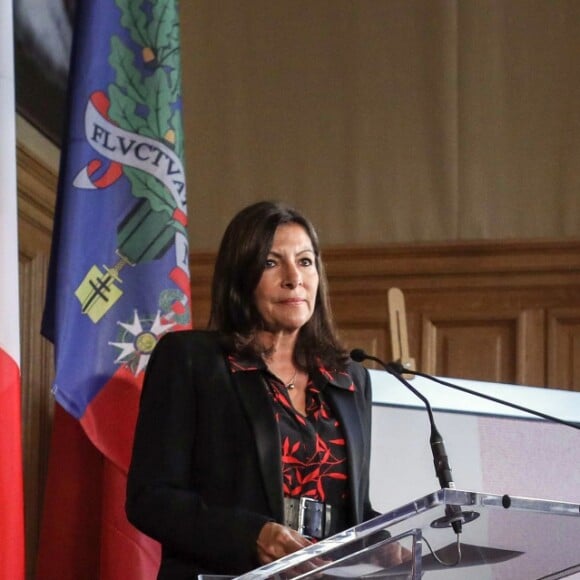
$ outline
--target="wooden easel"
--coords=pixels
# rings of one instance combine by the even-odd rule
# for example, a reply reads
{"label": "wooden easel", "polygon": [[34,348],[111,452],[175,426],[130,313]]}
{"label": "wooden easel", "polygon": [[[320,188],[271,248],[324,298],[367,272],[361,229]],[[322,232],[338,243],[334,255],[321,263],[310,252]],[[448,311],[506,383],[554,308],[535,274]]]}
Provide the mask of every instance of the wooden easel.
{"label": "wooden easel", "polygon": [[[409,349],[407,327],[405,305],[403,293],[399,288],[394,287],[389,289],[388,294],[389,316],[391,341],[392,359],[400,364],[407,369],[415,369],[415,360],[409,354]],[[415,376],[411,374],[405,374],[404,377],[410,379]]]}

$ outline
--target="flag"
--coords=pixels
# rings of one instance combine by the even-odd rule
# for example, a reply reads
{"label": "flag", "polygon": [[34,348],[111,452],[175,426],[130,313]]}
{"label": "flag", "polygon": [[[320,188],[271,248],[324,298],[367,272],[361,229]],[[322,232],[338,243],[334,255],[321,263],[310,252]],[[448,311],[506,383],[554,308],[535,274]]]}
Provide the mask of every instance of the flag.
{"label": "flag", "polygon": [[[42,332],[55,346],[55,377],[52,390],[58,406],[53,431],[38,561],[37,578],[59,578],[143,579],[156,576],[160,548],[129,525],[124,516],[125,481],[129,462],[143,374],[153,348],[164,333],[191,327],[185,178],[184,174],[178,7],[176,0],[92,0],[77,3],[70,73],[66,131],[64,135],[48,285]],[[79,536],[95,520],[101,521],[96,557]],[[84,509],[92,501],[89,515],[74,512],[73,502]],[[98,453],[92,453],[80,439],[85,435]],[[83,485],[98,496],[96,501],[83,494]],[[55,561],[53,548],[61,552],[60,563]],[[64,530],[59,518],[75,529]]]}
{"label": "flag", "polygon": [[3,121],[0,133],[0,281],[0,367],[0,578],[23,580],[25,571],[23,486],[22,461],[19,314],[17,200],[15,116],[12,17],[12,0],[0,0],[0,117]]}

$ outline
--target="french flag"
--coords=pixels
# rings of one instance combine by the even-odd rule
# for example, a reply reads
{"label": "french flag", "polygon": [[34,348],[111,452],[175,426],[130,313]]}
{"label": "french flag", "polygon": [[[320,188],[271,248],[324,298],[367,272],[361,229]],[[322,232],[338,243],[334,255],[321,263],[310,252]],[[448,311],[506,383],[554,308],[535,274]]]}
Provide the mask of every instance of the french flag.
{"label": "french flag", "polygon": [[21,580],[25,578],[23,484],[22,463],[19,313],[17,203],[15,117],[12,17],[12,0],[0,0],[0,117],[3,121],[0,133],[0,577]]}

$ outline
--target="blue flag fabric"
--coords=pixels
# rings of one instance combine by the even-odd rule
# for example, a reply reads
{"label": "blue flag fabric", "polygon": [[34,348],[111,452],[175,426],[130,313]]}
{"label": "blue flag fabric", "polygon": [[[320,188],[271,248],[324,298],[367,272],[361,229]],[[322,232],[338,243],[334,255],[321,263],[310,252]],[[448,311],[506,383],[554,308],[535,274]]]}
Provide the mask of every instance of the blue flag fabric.
{"label": "blue flag fabric", "polygon": [[[149,355],[163,333],[191,326],[183,142],[178,13],[176,0],[88,0],[78,4],[70,75],[67,131],[64,138],[49,277],[42,332],[54,344],[56,374],[52,390],[59,404],[82,423],[93,442],[107,454],[105,430],[114,430],[113,442],[123,427],[115,424],[128,386],[138,394]],[[130,438],[136,407],[129,412],[127,434]],[[128,457],[126,449],[119,457],[124,464]],[[139,397],[131,396],[133,407]],[[95,405],[100,398],[107,403]]]}

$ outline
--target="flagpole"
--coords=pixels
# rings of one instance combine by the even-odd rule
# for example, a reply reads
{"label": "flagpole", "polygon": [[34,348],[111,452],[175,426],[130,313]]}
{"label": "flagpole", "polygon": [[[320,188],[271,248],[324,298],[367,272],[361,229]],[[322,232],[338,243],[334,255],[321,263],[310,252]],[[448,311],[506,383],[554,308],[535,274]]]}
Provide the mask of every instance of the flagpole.
{"label": "flagpole", "polygon": [[[15,101],[15,87],[13,57],[12,4],[11,0],[0,0],[0,117],[2,121],[2,130],[0,134],[0,193],[3,199],[1,208],[3,221],[3,226],[0,230],[0,246],[3,262],[13,268],[18,266],[18,258],[17,249],[14,245],[14,236],[17,231],[16,214],[16,193],[17,189],[16,174]],[[18,312],[18,295],[11,295],[6,299],[2,301],[2,308],[14,308],[0,313],[9,315],[13,328],[19,328],[19,319],[11,315]],[[14,341],[11,345],[11,353],[19,362],[20,356],[19,341]]]}

